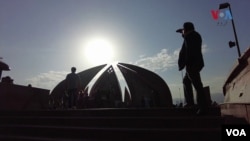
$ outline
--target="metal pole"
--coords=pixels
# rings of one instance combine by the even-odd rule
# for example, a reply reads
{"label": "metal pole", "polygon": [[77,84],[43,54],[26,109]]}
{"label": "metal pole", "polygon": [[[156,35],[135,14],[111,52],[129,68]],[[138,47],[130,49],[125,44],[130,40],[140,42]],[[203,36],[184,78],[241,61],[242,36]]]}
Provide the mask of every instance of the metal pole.
{"label": "metal pole", "polygon": [[239,59],[241,57],[241,53],[240,50],[237,36],[234,23],[233,17],[230,5],[229,4],[229,8],[232,18],[232,24],[235,38],[236,42],[235,40],[238,52]]}

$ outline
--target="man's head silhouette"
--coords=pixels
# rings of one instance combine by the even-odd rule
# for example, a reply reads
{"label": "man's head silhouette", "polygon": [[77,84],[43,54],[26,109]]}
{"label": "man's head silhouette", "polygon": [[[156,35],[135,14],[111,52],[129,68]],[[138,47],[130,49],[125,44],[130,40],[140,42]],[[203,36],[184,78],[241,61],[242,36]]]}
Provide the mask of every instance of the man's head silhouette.
{"label": "man's head silhouette", "polygon": [[185,22],[183,25],[184,30],[188,31],[193,30],[195,30],[194,26],[192,22]]}
{"label": "man's head silhouette", "polygon": [[75,73],[76,72],[76,68],[74,67],[72,67],[71,70],[71,72]]}

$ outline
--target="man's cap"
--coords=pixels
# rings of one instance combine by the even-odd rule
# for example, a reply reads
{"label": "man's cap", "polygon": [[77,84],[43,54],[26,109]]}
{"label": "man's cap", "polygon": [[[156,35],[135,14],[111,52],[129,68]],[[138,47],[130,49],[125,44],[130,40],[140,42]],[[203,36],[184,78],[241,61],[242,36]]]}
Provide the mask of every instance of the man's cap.
{"label": "man's cap", "polygon": [[193,23],[191,22],[185,22],[183,26],[184,29],[187,30],[194,30],[195,29]]}
{"label": "man's cap", "polygon": [[182,33],[183,30],[194,30],[195,29],[193,23],[191,22],[186,22],[183,24],[183,28],[180,28],[176,30],[176,32],[181,33]]}

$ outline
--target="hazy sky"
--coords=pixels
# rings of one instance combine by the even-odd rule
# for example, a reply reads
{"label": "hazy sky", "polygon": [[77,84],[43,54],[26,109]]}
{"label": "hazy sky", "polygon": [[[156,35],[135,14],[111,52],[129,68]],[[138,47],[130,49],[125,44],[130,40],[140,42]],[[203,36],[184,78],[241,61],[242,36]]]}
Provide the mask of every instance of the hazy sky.
{"label": "hazy sky", "polygon": [[[202,35],[205,66],[201,73],[204,86],[210,86],[210,93],[222,93],[222,86],[238,56],[236,48],[229,48],[228,43],[230,40],[235,41],[231,21],[221,18],[217,21],[212,18],[211,10],[218,10],[219,3],[230,2],[240,47],[242,54],[250,45],[249,35],[250,33],[250,17],[249,0],[229,0],[225,1],[219,0],[111,0],[0,0],[0,56],[3,57],[2,61],[6,62],[11,67],[11,71],[4,71],[3,76],[11,76],[14,80],[14,84],[25,85],[31,84],[35,87],[43,88],[52,90],[58,83],[64,79],[66,74],[70,72],[70,68],[73,66],[77,67],[77,72],[105,63],[106,59],[110,61],[116,61],[138,65],[155,72],[164,79],[169,86],[172,93],[173,97],[179,97],[182,92],[182,75],[178,70],[177,63],[178,53],[182,44],[183,39],[175,30],[183,25],[184,22],[189,21],[193,22],[197,31]],[[102,42],[104,50],[98,49],[101,53],[108,53],[113,52],[112,58],[98,54],[92,54],[86,55],[87,48],[93,48]],[[223,14],[222,10],[219,14]]]}

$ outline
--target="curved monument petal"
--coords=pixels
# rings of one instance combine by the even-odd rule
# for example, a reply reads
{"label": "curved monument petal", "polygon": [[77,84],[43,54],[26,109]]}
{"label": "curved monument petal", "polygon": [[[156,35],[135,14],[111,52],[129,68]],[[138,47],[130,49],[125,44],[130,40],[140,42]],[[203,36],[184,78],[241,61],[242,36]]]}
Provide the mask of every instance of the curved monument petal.
{"label": "curved monument petal", "polygon": [[83,71],[79,73],[78,74],[81,79],[81,82],[82,88],[86,88],[86,87],[88,84],[100,70],[101,70],[108,64],[103,64],[105,65],[96,66],[98,67],[91,68],[87,70]]}
{"label": "curved monument petal", "polygon": [[153,105],[157,107],[173,106],[172,105],[172,96],[170,90],[168,86],[162,78],[153,72],[150,71],[140,67],[134,65],[123,63],[118,63],[118,67],[121,71],[124,76],[125,79],[130,90],[132,98],[132,103],[138,106],[138,102],[141,100],[153,99]]}
{"label": "curved monument petal", "polygon": [[[81,78],[81,82],[82,88],[85,88],[88,84],[99,71],[104,68],[107,64],[103,64],[105,65],[102,65],[88,69],[84,71],[78,73],[79,77]],[[52,91],[50,95],[53,96],[54,99],[58,99],[62,98],[63,95],[65,91],[65,80],[64,80],[60,82]]]}
{"label": "curved monument petal", "polygon": [[122,98],[121,89],[116,74],[112,65],[110,65],[99,77],[95,82],[90,91],[89,98],[92,99],[92,103],[96,103],[95,107],[100,107],[104,108],[110,107],[108,108],[115,107],[119,107],[119,104],[120,106],[122,102]]}

